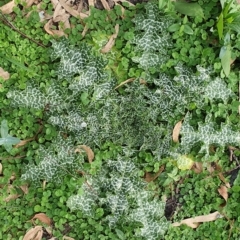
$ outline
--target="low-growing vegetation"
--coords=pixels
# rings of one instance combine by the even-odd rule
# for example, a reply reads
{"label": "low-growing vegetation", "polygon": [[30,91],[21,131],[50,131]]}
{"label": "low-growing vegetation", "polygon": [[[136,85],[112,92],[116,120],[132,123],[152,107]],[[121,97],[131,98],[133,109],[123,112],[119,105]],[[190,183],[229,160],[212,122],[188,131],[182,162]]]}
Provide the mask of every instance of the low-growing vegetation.
{"label": "low-growing vegetation", "polygon": [[239,65],[240,43],[240,5],[236,0],[152,1],[139,3],[103,1],[99,2],[44,0],[40,1],[14,0],[0,2],[0,103],[1,107],[0,170],[0,198],[1,208],[0,239],[22,240],[54,239],[83,240],[106,239],[145,239],[149,240],[170,239],[239,239],[240,221],[239,193],[240,189],[239,165],[240,147],[240,98]]}

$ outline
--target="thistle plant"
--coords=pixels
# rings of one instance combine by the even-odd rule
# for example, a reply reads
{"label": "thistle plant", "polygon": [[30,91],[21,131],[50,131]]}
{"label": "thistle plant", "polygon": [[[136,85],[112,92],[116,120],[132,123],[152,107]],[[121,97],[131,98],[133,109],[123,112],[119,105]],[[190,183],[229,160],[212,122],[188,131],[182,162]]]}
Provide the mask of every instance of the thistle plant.
{"label": "thistle plant", "polygon": [[206,158],[209,154],[209,150],[210,146],[219,146],[223,147],[227,145],[236,145],[236,146],[240,144],[240,133],[232,130],[230,125],[228,124],[221,124],[221,126],[219,130],[217,130],[214,124],[211,120],[211,116],[207,116],[205,122],[206,123],[199,123],[198,130],[194,130],[194,129],[190,124],[191,114],[188,113],[185,118],[181,130],[182,137],[181,140],[181,149],[185,152],[183,153],[188,153],[191,149],[197,143],[201,142],[201,148],[199,152],[201,153],[205,153]]}
{"label": "thistle plant", "polygon": [[23,180],[28,180],[34,183],[39,184],[41,180],[45,180],[51,182],[61,183],[63,176],[70,174],[77,176],[77,170],[79,171],[83,169],[82,165],[84,161],[83,155],[75,152],[75,148],[73,144],[73,139],[71,138],[64,139],[59,132],[58,136],[55,140],[48,148],[41,146],[37,156],[36,161],[40,164],[36,165],[31,164],[26,167],[26,170],[22,177]]}
{"label": "thistle plant", "polygon": [[[137,15],[134,21],[136,25],[136,35],[132,43],[135,49],[136,56],[133,60],[139,62],[140,67],[144,69],[144,75],[130,83],[124,85],[122,93],[118,92],[115,88],[117,81],[112,75],[106,61],[89,47],[83,44],[79,49],[69,45],[67,41],[52,42],[53,47],[51,55],[53,60],[59,59],[58,79],[52,79],[50,84],[44,89],[39,87],[35,84],[30,84],[24,91],[14,90],[9,91],[7,95],[17,105],[43,110],[48,106],[47,121],[51,124],[57,126],[60,132],[67,133],[67,138],[58,137],[48,148],[40,148],[36,165],[28,166],[22,177],[24,180],[37,181],[44,180],[60,182],[62,177],[70,172],[74,175],[77,170],[83,170],[83,156],[74,152],[76,143],[84,144],[93,148],[109,141],[121,146],[127,146],[132,151],[146,150],[151,152],[156,161],[160,161],[163,157],[187,155],[195,144],[199,144],[202,152],[208,154],[209,145],[215,144],[221,146],[232,143],[239,146],[239,133],[235,133],[228,124],[222,124],[221,129],[217,129],[209,117],[205,123],[200,123],[197,131],[190,123],[190,114],[185,117],[181,132],[181,142],[174,153],[171,137],[172,129],[177,119],[184,117],[189,110],[197,107],[203,109],[209,103],[222,102],[226,103],[230,98],[236,98],[223,79],[211,77],[211,70],[197,66],[197,72],[180,64],[175,67],[175,77],[160,72],[160,66],[168,58],[166,49],[171,47],[171,42],[166,30],[172,23],[171,18],[161,15],[154,4],[150,3],[146,5],[146,13]],[[96,175],[85,174],[86,181],[82,186],[77,195],[70,197],[67,203],[71,210],[81,210],[86,216],[95,218],[95,213],[98,208],[104,208],[104,218],[112,228],[118,224],[134,221],[139,223],[141,227],[136,230],[136,234],[147,239],[158,239],[164,235],[168,225],[163,215],[164,204],[154,197],[155,192],[148,190],[147,185],[138,175],[138,169],[134,163],[135,159],[131,154],[123,154],[114,159],[107,159]]]}
{"label": "thistle plant", "polygon": [[137,14],[133,21],[135,24],[135,30],[136,32],[134,38],[131,42],[135,47],[135,52],[137,56],[133,57],[133,61],[139,63],[140,67],[144,69],[155,68],[159,68],[169,57],[166,50],[172,47],[172,41],[170,36],[167,30],[169,26],[173,23],[173,19],[168,16],[162,14],[159,10],[157,4],[149,3],[145,6],[146,12]]}
{"label": "thistle plant", "polygon": [[[57,81],[52,80],[51,85],[44,90],[34,85],[29,85],[25,91],[9,91],[7,95],[15,104],[39,109],[43,109],[48,105],[49,122],[57,126],[63,131],[71,132],[72,136],[81,143],[92,146],[96,145],[100,146],[104,141],[109,140],[121,145],[127,145],[136,149],[149,150],[156,154],[157,160],[167,154],[167,150],[171,144],[170,135],[175,119],[185,115],[191,104],[202,107],[207,99],[213,102],[221,100],[225,102],[234,95],[222,79],[212,79],[210,70],[197,66],[197,73],[180,64],[176,68],[176,76],[172,77],[159,72],[159,77],[150,74],[148,70],[155,65],[151,63],[145,64],[146,70],[146,84],[140,84],[141,79],[137,79],[131,83],[125,85],[125,94],[121,95],[114,88],[117,82],[106,68],[107,62],[89,47],[84,44],[78,49],[68,44],[65,39],[59,42],[53,41],[53,48],[51,54],[53,60],[60,59]],[[168,26],[172,22],[170,17],[162,15],[154,4],[150,3],[146,5],[146,13],[138,14],[134,20],[136,27],[136,35],[133,41],[135,48],[142,52],[155,52],[164,58],[166,54],[165,48],[169,47],[169,36],[164,32]],[[65,78],[68,82],[67,89],[58,84]],[[88,99],[87,106],[82,97],[86,95]],[[160,38],[154,38],[157,33]],[[151,57],[145,60],[151,62]],[[155,87],[149,88],[148,84]]]}
{"label": "thistle plant", "polygon": [[93,217],[97,209],[103,207],[108,214],[105,218],[110,227],[115,227],[117,224],[131,222],[139,222],[143,226],[136,230],[136,235],[144,237],[146,239],[158,239],[163,236],[168,227],[168,224],[164,214],[165,203],[154,197],[154,192],[146,189],[147,185],[138,175],[138,169],[128,156],[118,156],[117,160],[107,160],[96,176],[86,176],[86,182],[82,185],[81,194],[69,197],[67,204],[71,210],[81,210],[86,216]]}

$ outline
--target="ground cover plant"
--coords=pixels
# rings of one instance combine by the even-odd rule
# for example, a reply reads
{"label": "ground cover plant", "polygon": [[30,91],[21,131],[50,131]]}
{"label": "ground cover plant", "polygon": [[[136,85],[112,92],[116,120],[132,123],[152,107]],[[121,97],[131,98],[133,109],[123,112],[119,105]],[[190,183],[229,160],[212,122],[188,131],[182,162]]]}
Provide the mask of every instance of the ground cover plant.
{"label": "ground cover plant", "polygon": [[[227,71],[219,54],[222,44],[219,40],[219,24],[222,8],[233,1],[197,1],[193,3],[169,2],[160,1],[131,6],[124,3],[109,10],[90,9],[89,17],[82,19],[71,17],[69,28],[64,28],[62,24],[48,32],[61,34],[60,38],[44,32],[44,22],[39,22],[41,15],[35,7],[27,8],[23,2],[15,6],[10,15],[1,12],[1,54],[0,65],[5,71],[1,83],[1,139],[6,149],[1,147],[1,214],[2,218],[0,239],[30,239],[34,234],[36,239],[168,239],[176,238],[185,239],[238,239],[239,226],[238,207],[238,166],[240,137],[239,130],[239,94],[238,47],[234,54],[235,61]],[[46,0],[39,9],[49,14],[57,6]],[[232,46],[238,46],[238,31],[231,36]],[[89,14],[86,8],[82,13]]]}

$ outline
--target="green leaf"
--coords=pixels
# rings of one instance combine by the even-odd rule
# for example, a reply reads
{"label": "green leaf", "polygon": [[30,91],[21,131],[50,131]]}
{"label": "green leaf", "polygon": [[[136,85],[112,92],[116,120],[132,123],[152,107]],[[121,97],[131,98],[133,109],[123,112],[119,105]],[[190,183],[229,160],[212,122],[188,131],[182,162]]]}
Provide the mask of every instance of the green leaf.
{"label": "green leaf", "polygon": [[166,0],[159,0],[159,9],[164,9],[166,5]]}
{"label": "green leaf", "polygon": [[0,145],[2,145],[9,144],[14,145],[20,142],[20,139],[13,137],[9,136],[5,138],[0,138]]}
{"label": "green leaf", "polygon": [[177,159],[177,167],[182,170],[187,170],[191,169],[191,166],[192,168],[194,162],[193,161],[191,158],[185,155],[180,155]]}
{"label": "green leaf", "polygon": [[229,1],[226,5],[225,7],[224,5],[223,14],[223,18],[226,18],[229,11],[231,5],[233,1],[234,0]]}
{"label": "green leaf", "polygon": [[9,128],[8,130],[7,120],[2,120],[1,125],[1,134],[2,138],[6,138],[8,136],[8,132]]}
{"label": "green leaf", "polygon": [[12,145],[10,144],[5,144],[3,145],[7,152],[10,152],[12,148]]}
{"label": "green leaf", "polygon": [[222,39],[223,33],[223,13],[221,13],[218,19],[217,26],[218,31],[219,39]]}
{"label": "green leaf", "polygon": [[175,32],[180,29],[180,24],[176,23],[176,24],[171,25],[168,29],[169,32]]}
{"label": "green leaf", "polygon": [[81,95],[81,100],[84,105],[87,105],[89,103],[88,94],[87,92],[83,92]]}
{"label": "green leaf", "polygon": [[226,76],[228,76],[230,72],[231,58],[231,46],[229,45],[227,46],[223,46],[220,51],[220,57],[223,70]]}
{"label": "green leaf", "polygon": [[175,4],[175,8],[179,13],[194,17],[198,16],[203,17],[204,17],[204,15],[202,7],[197,3],[191,3],[184,1],[176,1]]}
{"label": "green leaf", "polygon": [[192,29],[189,25],[184,25],[184,32],[187,34],[192,35],[194,33]]}
{"label": "green leaf", "polygon": [[124,234],[121,230],[117,229],[115,229],[116,232],[118,236],[121,240],[125,240],[126,238]]}

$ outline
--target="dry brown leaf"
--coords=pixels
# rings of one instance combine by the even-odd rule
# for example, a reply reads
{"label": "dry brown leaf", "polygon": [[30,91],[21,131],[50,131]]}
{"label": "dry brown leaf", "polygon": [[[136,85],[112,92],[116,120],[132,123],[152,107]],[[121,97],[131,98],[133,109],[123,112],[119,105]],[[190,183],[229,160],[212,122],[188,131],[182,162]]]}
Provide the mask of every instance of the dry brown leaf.
{"label": "dry brown leaf", "polygon": [[8,80],[10,78],[10,74],[6,71],[4,71],[4,69],[0,67],[0,77],[4,79],[4,80]]}
{"label": "dry brown leaf", "polygon": [[42,183],[43,191],[46,187],[46,182],[47,184],[46,180],[43,180],[43,185]]}
{"label": "dry brown leaf", "polygon": [[73,16],[77,18],[81,17],[80,18],[82,19],[85,18],[89,16],[87,13],[80,13],[76,10],[73,9],[68,5],[63,1],[65,0],[59,0],[60,3],[63,8],[69,13]]}
{"label": "dry brown leaf", "polygon": [[179,141],[179,137],[182,124],[182,120],[180,120],[174,127],[172,135],[172,138],[174,142],[178,142]]}
{"label": "dry brown leaf", "polygon": [[153,181],[163,172],[164,168],[164,166],[161,166],[161,167],[158,171],[157,173],[153,174],[146,172],[144,178],[145,181],[149,182]]}
{"label": "dry brown leaf", "polygon": [[219,173],[218,176],[220,180],[224,183],[227,188],[231,188],[230,184],[225,178],[223,175],[223,173]]}
{"label": "dry brown leaf", "polygon": [[115,90],[124,85],[127,83],[131,82],[135,80],[135,78],[130,78],[122,82],[117,86],[114,88]]}
{"label": "dry brown leaf", "polygon": [[225,199],[226,203],[228,199],[228,191],[226,186],[222,185],[221,186],[218,190],[219,194]]}
{"label": "dry brown leaf", "polygon": [[115,27],[115,33],[111,35],[111,36],[107,44],[101,49],[101,53],[105,53],[109,52],[114,45],[115,44],[115,40],[117,37],[119,30],[119,24],[116,24]]}
{"label": "dry brown leaf", "polygon": [[14,180],[16,179],[16,174],[14,173],[13,172],[9,180],[13,181]]}
{"label": "dry brown leaf", "polygon": [[210,164],[208,164],[207,169],[210,173],[213,173],[215,170],[215,168]]}
{"label": "dry brown leaf", "polygon": [[[0,6],[0,11],[4,14],[9,14],[13,12],[13,9],[16,5],[17,7],[17,5],[14,0],[12,0],[12,1],[6,4],[1,7]],[[35,0],[25,0],[27,8],[28,7],[30,7],[32,5]]]}
{"label": "dry brown leaf", "polygon": [[26,184],[19,187],[21,188],[21,190],[25,193],[23,194],[28,194],[28,184]]}
{"label": "dry brown leaf", "polygon": [[88,30],[87,24],[86,26],[85,24],[82,34],[81,32],[81,34],[83,38],[86,34]]}
{"label": "dry brown leaf", "polygon": [[123,3],[124,2],[129,4],[129,6],[134,6],[134,4],[126,0],[112,0],[116,3],[121,2]]}
{"label": "dry brown leaf", "polygon": [[60,37],[65,35],[65,33],[61,30],[52,30],[51,28],[53,24],[53,20],[51,18],[44,26],[45,31],[49,34],[52,35],[56,35]]}
{"label": "dry brown leaf", "polygon": [[17,199],[17,198],[21,196],[18,194],[11,194],[3,200],[6,202],[10,202],[9,201]]}
{"label": "dry brown leaf", "polygon": [[42,226],[36,226],[32,228],[25,234],[25,236],[23,238],[23,240],[40,240],[42,239],[43,231]]}
{"label": "dry brown leaf", "polygon": [[12,1],[6,4],[1,7],[0,6],[0,11],[4,14],[8,14],[14,11],[13,10],[13,9],[16,5],[15,1],[13,0]]}
{"label": "dry brown leaf", "polygon": [[0,175],[2,175],[2,170],[3,166],[2,168],[2,163],[0,163]]}
{"label": "dry brown leaf", "polygon": [[202,172],[203,168],[203,166],[202,162],[194,162],[194,163],[191,169],[196,173],[197,173],[197,174]]}
{"label": "dry brown leaf", "polygon": [[44,223],[50,226],[52,222],[50,218],[44,213],[37,213],[39,214],[35,214],[31,220],[34,221],[36,219],[37,219],[43,223]]}
{"label": "dry brown leaf", "polygon": [[55,8],[53,16],[53,21],[56,22],[61,21],[57,18],[61,18],[61,16],[66,14],[65,8],[64,10],[61,5],[62,4],[57,4],[57,6]]}
{"label": "dry brown leaf", "polygon": [[57,0],[51,0],[53,7],[56,8],[56,7],[59,3],[59,1]]}
{"label": "dry brown leaf", "polygon": [[24,140],[22,140],[17,144],[13,147],[16,148],[17,148],[25,145],[29,142],[35,139],[34,137]]}
{"label": "dry brown leaf", "polygon": [[75,239],[67,236],[63,236],[63,240],[75,240]]}
{"label": "dry brown leaf", "polygon": [[46,232],[47,232],[51,237],[53,230],[52,226],[47,226],[49,227],[45,227]]}
{"label": "dry brown leaf", "polygon": [[87,154],[89,163],[93,163],[92,162],[94,158],[94,153],[91,148],[86,145],[80,145],[75,149],[75,153],[77,152],[81,152],[79,153],[83,152],[80,150],[83,149]]}
{"label": "dry brown leaf", "polygon": [[104,9],[109,10],[110,10],[110,8],[106,0],[101,0],[102,6],[103,4]]}
{"label": "dry brown leaf", "polygon": [[95,7],[94,6],[94,0],[88,0],[88,2],[89,6]]}
{"label": "dry brown leaf", "polygon": [[63,15],[58,15],[54,20],[54,22],[61,22],[65,23],[67,20],[68,22],[68,20],[70,16],[69,14],[65,13],[61,14]]}
{"label": "dry brown leaf", "polygon": [[180,222],[176,222],[171,225],[175,227],[182,225],[183,224],[185,224],[192,228],[197,228],[200,223],[205,222],[213,221],[223,216],[217,211],[215,212],[207,215],[203,215],[191,218],[185,219]]}
{"label": "dry brown leaf", "polygon": [[27,5],[25,6],[29,7],[33,4],[35,0],[26,0]]}

